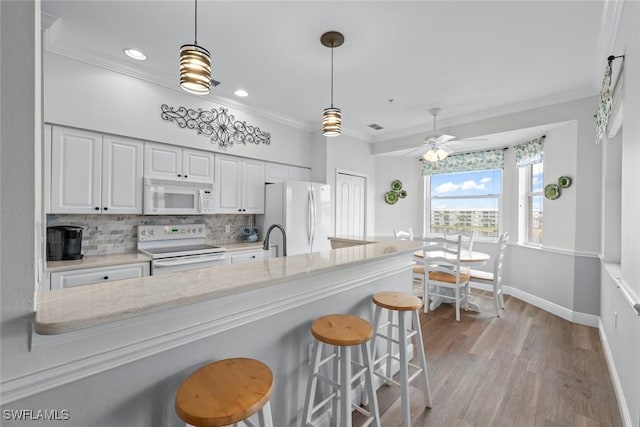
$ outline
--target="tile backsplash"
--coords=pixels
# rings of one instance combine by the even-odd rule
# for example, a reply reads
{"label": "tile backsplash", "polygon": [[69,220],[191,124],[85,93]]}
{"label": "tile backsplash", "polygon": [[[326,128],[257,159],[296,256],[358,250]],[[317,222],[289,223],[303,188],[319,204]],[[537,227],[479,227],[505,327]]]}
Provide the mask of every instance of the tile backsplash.
{"label": "tile backsplash", "polygon": [[[88,256],[137,252],[137,225],[155,225],[205,223],[207,230],[206,243],[214,245],[224,243],[244,241],[243,229],[255,225],[255,215],[214,215],[192,216],[152,216],[130,215],[102,215],[48,214],[47,219],[47,226],[62,225],[73,225],[83,227],[82,254]],[[226,232],[226,225],[230,225],[230,233]],[[262,229],[258,238],[262,237]]]}

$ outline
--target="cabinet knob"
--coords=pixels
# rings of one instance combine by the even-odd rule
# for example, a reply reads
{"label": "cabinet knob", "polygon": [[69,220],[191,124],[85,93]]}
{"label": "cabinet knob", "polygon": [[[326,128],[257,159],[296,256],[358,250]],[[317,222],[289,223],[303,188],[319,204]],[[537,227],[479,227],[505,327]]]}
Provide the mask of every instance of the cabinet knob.
{"label": "cabinet knob", "polygon": [[179,177],[181,177],[181,174],[176,175]]}
{"label": "cabinet knob", "polygon": [[109,278],[109,276],[104,276],[103,278],[104,280],[108,280]]}
{"label": "cabinet knob", "polygon": [[98,207],[93,208],[97,211],[98,211],[101,209]]}
{"label": "cabinet knob", "polygon": [[184,178],[187,178],[189,176],[185,175],[184,174]]}
{"label": "cabinet knob", "polygon": [[254,259],[257,257],[254,255],[250,257],[253,259]]}
{"label": "cabinet knob", "polygon": [[103,210],[106,211],[108,210],[108,207],[103,207]]}

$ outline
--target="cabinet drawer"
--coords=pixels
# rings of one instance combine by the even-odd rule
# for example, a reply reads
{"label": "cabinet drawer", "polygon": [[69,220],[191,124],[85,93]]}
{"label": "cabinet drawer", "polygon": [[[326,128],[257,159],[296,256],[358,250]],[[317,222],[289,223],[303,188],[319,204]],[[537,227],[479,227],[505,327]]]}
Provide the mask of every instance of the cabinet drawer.
{"label": "cabinet drawer", "polygon": [[250,251],[241,252],[229,255],[228,256],[230,264],[234,264],[248,262],[273,257],[273,252],[271,249],[267,251],[262,250]]}
{"label": "cabinet drawer", "polygon": [[93,268],[51,273],[50,281],[52,290],[71,287],[98,283],[139,277],[148,276],[150,271],[150,266],[147,261],[142,263],[138,263],[100,268]]}

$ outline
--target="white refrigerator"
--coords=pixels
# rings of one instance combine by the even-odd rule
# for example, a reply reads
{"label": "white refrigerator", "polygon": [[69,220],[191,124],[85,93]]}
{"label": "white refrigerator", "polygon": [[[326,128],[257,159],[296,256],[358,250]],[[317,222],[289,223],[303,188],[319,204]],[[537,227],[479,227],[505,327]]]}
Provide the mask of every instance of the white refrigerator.
{"label": "white refrigerator", "polygon": [[[330,186],[326,184],[303,181],[287,181],[265,185],[265,215],[257,215],[257,222],[264,239],[267,229],[273,224],[281,224],[285,230],[287,237],[287,255],[295,255],[332,249],[328,239],[331,225],[331,210]],[[282,256],[283,247],[281,232],[277,229],[273,229],[270,238],[270,245],[278,245],[278,256]]]}

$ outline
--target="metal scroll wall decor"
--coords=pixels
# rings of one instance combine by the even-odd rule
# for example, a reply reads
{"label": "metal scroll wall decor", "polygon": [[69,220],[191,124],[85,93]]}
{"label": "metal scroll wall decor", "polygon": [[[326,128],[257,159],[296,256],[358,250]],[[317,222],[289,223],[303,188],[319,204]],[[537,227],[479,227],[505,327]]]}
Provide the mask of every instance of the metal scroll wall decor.
{"label": "metal scroll wall decor", "polygon": [[248,125],[243,121],[235,120],[234,116],[228,113],[227,109],[221,107],[210,111],[188,109],[180,106],[177,110],[165,104],[161,106],[162,111],[161,116],[163,120],[175,122],[180,128],[188,128],[196,130],[198,134],[209,136],[212,143],[217,143],[220,149],[225,150],[230,147],[235,143],[241,143],[245,145],[248,143],[269,145],[271,136],[269,132],[264,132],[260,128]]}

